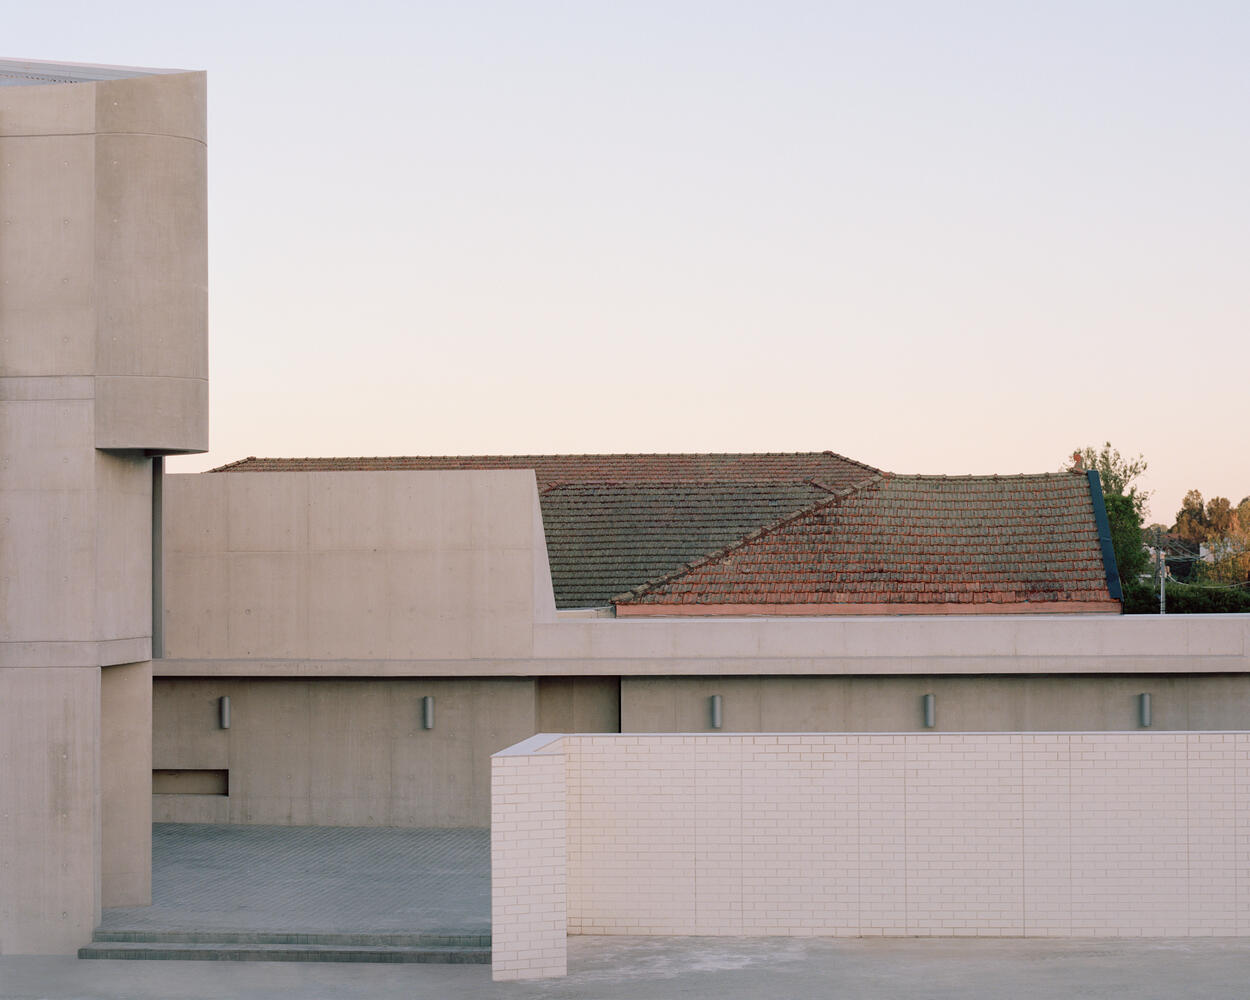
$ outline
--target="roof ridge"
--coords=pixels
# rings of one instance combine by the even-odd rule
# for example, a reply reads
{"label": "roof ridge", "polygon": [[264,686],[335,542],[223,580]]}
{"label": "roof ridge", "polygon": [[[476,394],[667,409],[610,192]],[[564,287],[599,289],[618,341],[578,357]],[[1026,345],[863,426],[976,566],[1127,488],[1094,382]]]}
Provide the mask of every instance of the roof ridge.
{"label": "roof ridge", "polygon": [[[540,457],[545,458],[652,458],[693,457],[697,458],[716,457],[806,457],[825,456],[832,457],[874,472],[879,470],[862,462],[825,449],[801,451],[703,451],[653,452],[541,452],[434,454],[302,456],[266,456],[259,459],[266,461],[339,461],[369,459],[392,460],[415,459],[512,459]],[[256,460],[259,456],[249,456],[237,461]]]}
{"label": "roof ridge", "polygon": [[816,501],[750,532],[720,549],[685,564],[669,572],[613,597],[610,603],[629,603],[642,596],[697,569],[723,559],[732,553],[818,510],[836,505],[848,497],[882,481],[887,477],[878,471],[876,474],[845,488],[831,492],[831,496]]}
{"label": "roof ridge", "polygon": [[860,461],[826,449],[820,453],[860,467],[866,470],[874,473],[881,474],[883,470]]}
{"label": "roof ridge", "polygon": [[603,478],[552,479],[546,484],[550,487],[586,486],[679,487],[733,487],[739,489],[754,486],[764,487],[781,485],[800,486],[810,486],[830,492],[835,492],[840,489],[800,475],[784,478],[728,478],[696,479],[686,477],[633,479],[607,475]]}
{"label": "roof ridge", "polygon": [[[838,481],[858,474],[858,469],[873,475],[882,471],[829,450],[800,452],[694,452],[642,453],[614,452],[573,454],[409,455],[266,457],[251,456],[208,469],[207,472],[304,470],[355,471],[410,468],[418,469],[535,468],[541,480],[551,484],[648,482],[656,485],[700,483],[705,484],[739,484],[747,481],[805,483],[817,476]],[[830,490],[829,484],[815,479],[818,488]]]}
{"label": "roof ridge", "polygon": [[252,461],[257,461],[257,456],[249,456],[205,471],[210,472],[217,472],[226,471],[233,467]]}
{"label": "roof ridge", "polygon": [[1003,480],[1049,478],[1056,478],[1072,475],[1085,475],[1085,470],[1078,472],[1071,470],[1061,470],[1030,473],[1013,473],[1009,474],[993,473],[941,474],[909,473],[887,473],[891,478],[909,480]]}

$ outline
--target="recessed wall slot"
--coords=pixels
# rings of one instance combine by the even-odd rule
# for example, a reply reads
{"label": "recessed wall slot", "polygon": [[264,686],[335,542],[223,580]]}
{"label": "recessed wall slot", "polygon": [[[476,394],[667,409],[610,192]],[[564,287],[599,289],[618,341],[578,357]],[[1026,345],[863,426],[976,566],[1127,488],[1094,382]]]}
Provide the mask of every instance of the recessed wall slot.
{"label": "recessed wall slot", "polygon": [[152,790],[154,794],[229,796],[229,773],[227,769],[160,769],[152,771]]}

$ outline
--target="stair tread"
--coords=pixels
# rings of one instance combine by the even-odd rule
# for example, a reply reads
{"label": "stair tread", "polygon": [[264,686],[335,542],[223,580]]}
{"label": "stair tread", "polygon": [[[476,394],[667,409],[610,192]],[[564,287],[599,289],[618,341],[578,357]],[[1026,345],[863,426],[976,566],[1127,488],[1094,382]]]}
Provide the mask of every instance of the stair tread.
{"label": "stair tread", "polygon": [[429,951],[485,950],[489,946],[477,945],[391,945],[337,944],[314,942],[285,943],[281,942],[218,942],[210,941],[188,942],[130,941],[126,942],[97,942],[86,947],[104,949],[155,949],[168,950],[191,949],[234,950],[252,949],[261,950],[335,950],[390,951],[396,950]]}
{"label": "stair tread", "polygon": [[93,943],[165,943],[188,944],[196,943],[302,945],[409,947],[490,946],[491,938],[489,931],[392,932],[241,931],[218,929],[182,930],[123,930],[98,928],[93,935]]}
{"label": "stair tread", "polygon": [[263,943],[128,941],[124,942],[98,942],[80,949],[77,956],[81,959],[137,959],[317,961],[367,962],[489,963],[491,954],[489,945],[382,945],[303,943]]}

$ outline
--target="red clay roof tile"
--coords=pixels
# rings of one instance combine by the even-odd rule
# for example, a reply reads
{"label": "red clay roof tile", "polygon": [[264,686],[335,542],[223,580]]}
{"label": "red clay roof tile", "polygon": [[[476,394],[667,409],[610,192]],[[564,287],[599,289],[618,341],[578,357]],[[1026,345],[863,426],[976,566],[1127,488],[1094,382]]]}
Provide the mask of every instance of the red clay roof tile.
{"label": "red clay roof tile", "polygon": [[421,456],[321,458],[265,458],[249,457],[208,471],[215,472],[288,471],[467,470],[534,469],[541,489],[563,484],[650,482],[654,483],[813,482],[826,490],[844,488],[879,473],[877,469],[829,451],[801,453],[619,454],[484,456]]}
{"label": "red clay roof tile", "polygon": [[797,613],[807,606],[827,613],[864,607],[931,611],[1011,609],[1029,605],[1115,608],[1108,591],[1087,477],[1068,473],[1016,476],[902,476],[889,474],[831,452],[785,454],[566,455],[244,459],[211,472],[535,469],[558,608],[616,604],[622,613],[712,613],[713,608],[760,609],[764,613]]}
{"label": "red clay roof tile", "polygon": [[923,605],[1012,604],[1022,602],[1083,603],[1111,602],[1086,476],[1060,473],[1009,477],[886,476],[866,486],[827,500],[684,568],[676,570],[614,599],[617,605],[677,606],[836,605]]}

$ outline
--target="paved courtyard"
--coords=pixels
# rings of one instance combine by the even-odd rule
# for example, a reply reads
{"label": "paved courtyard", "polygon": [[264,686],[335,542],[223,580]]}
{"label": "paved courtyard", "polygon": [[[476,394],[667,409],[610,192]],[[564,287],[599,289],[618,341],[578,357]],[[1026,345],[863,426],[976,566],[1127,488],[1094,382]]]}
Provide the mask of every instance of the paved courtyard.
{"label": "paved courtyard", "polygon": [[73,959],[0,957],[0,996],[7,1000],[91,1000],[124,997],[140,1000],[347,998],[351,1000],[461,1000],[504,998],[515,1000],[667,1000],[671,998],[713,998],[717,1000],[1006,1000],[1103,1000],[1107,998],[1142,1000],[1242,1000],[1250,995],[1250,943],[1228,939],[1051,941],[1012,939],[984,940],[887,939],[571,938],[568,978],[527,983],[491,983],[489,967],[462,965],[354,965],[204,962],[80,961]]}
{"label": "paved courtyard", "polygon": [[110,930],[228,930],[244,932],[275,931],[339,933],[398,932],[490,932],[489,831],[485,829],[422,829],[299,827],[187,824],[155,824],[153,828],[153,906],[106,910],[100,927]]}
{"label": "paved courtyard", "polygon": [[[0,955],[0,999],[93,1000],[124,997],[140,1000],[183,1000],[327,997],[552,1000],[663,1000],[667,998],[873,1000],[968,1000],[1016,998],[1101,1000],[1105,998],[1239,1000],[1250,997],[1250,939],[1106,939],[1082,940],[997,939],[847,939],[575,937],[569,940],[569,976],[563,979],[494,984],[488,966],[176,961],[101,961]],[[115,929],[355,932],[485,930],[489,927],[489,840],[488,831],[235,827],[165,824],[154,829],[154,906],[105,911],[104,926]]]}

